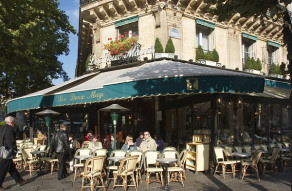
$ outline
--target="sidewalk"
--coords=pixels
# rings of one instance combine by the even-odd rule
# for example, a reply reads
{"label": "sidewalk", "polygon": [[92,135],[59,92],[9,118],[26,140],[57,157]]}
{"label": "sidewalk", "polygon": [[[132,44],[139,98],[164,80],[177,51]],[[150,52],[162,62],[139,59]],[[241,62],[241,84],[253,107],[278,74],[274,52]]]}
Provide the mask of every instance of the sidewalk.
{"label": "sidewalk", "polygon": [[[174,182],[170,182],[171,190],[181,190],[192,191],[196,190],[201,191],[217,190],[232,191],[230,190],[239,191],[251,191],[255,190],[272,191],[291,191],[291,180],[292,170],[290,167],[287,173],[280,172],[278,175],[271,172],[267,172],[264,177],[261,177],[261,181],[259,183],[253,174],[249,175],[243,180],[237,178],[233,178],[227,174],[225,179],[219,175],[214,176],[209,174],[199,173],[197,175],[191,171],[187,171],[187,178],[184,183],[186,187],[182,187],[181,183]],[[27,172],[22,171],[21,173],[25,179],[29,179],[28,183],[19,187],[18,187],[8,174],[3,185],[4,187],[8,187],[11,191],[17,190],[44,191],[81,191],[81,178],[79,178],[73,183],[73,176],[72,171],[67,178],[61,181],[57,180],[57,172],[54,172],[52,176],[48,173],[41,176],[37,176],[37,175],[30,177]],[[143,182],[139,186],[138,190],[160,190],[161,184],[156,183],[152,183],[149,185],[149,189],[147,189],[145,181],[145,176],[143,176]],[[112,190],[112,181],[107,189],[108,190]],[[117,190],[124,190],[121,186],[114,189]],[[132,186],[128,190],[130,191],[135,190]],[[98,190],[103,190],[101,189],[95,189]]]}

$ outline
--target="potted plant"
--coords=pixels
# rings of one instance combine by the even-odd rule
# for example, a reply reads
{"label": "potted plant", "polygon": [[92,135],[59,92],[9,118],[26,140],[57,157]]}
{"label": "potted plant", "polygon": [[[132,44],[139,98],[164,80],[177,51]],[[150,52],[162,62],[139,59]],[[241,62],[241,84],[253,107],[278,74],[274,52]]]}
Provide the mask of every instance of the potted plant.
{"label": "potted plant", "polygon": [[163,47],[159,38],[156,38],[154,47],[155,53],[155,58],[158,58],[165,57]]}
{"label": "potted plant", "polygon": [[260,59],[255,60],[252,56],[252,58],[248,57],[245,63],[244,67],[244,71],[251,73],[258,74],[262,74],[261,71],[262,67]]}
{"label": "potted plant", "polygon": [[167,53],[169,58],[174,58],[175,48],[173,44],[173,42],[171,38],[169,37],[168,41],[167,41],[165,49],[165,53]]}
{"label": "potted plant", "polygon": [[112,38],[107,39],[110,41],[109,43],[104,45],[104,49],[109,51],[112,56],[117,55],[126,54],[126,52],[127,52],[135,46],[138,40],[138,36],[128,37],[124,35],[120,35],[118,38],[117,36],[115,40],[112,40]]}
{"label": "potted plant", "polygon": [[270,76],[278,78],[283,78],[283,75],[281,75],[281,69],[279,65],[272,63],[270,67],[269,72]]}

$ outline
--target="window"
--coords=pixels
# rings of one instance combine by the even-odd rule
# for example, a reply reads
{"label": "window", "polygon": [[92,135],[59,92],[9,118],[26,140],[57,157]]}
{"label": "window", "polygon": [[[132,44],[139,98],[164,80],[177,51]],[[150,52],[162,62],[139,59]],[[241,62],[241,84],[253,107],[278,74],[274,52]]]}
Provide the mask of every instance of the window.
{"label": "window", "polygon": [[276,64],[279,63],[278,60],[278,50],[279,50],[278,48],[274,46],[269,46],[268,44],[267,48],[268,54],[268,63],[270,67],[272,63]]}
{"label": "window", "polygon": [[118,27],[118,34],[120,35],[124,35],[128,37],[132,37],[138,35],[138,22],[134,22],[134,23],[129,24]]}
{"label": "window", "polygon": [[255,45],[255,41],[247,38],[242,38],[242,63],[245,63],[248,57],[252,58],[252,57],[256,59],[256,55],[255,50],[256,49]]}
{"label": "window", "polygon": [[197,25],[196,30],[196,48],[198,48],[198,46],[201,46],[203,49],[205,53],[209,51],[213,51],[214,47],[214,29],[200,25]]}

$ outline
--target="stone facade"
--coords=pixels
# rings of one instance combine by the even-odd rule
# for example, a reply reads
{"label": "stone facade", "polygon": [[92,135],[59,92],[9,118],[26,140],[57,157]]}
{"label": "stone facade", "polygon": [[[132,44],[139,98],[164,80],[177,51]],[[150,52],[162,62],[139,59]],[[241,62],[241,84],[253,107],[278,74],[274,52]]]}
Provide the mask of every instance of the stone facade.
{"label": "stone facade", "polygon": [[[119,27],[116,26],[115,22],[130,18],[137,16],[138,34],[139,38],[138,42],[141,46],[141,50],[154,46],[155,39],[159,38],[164,48],[169,37],[171,36],[175,49],[175,54],[179,59],[188,60],[196,60],[196,44],[198,43],[196,39],[197,26],[203,24],[197,22],[197,19],[204,23],[213,25],[212,31],[212,36],[207,38],[212,38],[213,43],[211,47],[216,49],[219,55],[221,66],[225,66],[226,68],[243,70],[243,32],[255,39],[252,52],[254,59],[260,58],[262,64],[262,73],[267,74],[269,69],[268,62],[267,42],[272,41],[279,45],[277,48],[277,64],[284,63],[288,63],[286,58],[287,52],[286,47],[280,45],[283,43],[282,27],[280,22],[273,22],[270,20],[265,20],[265,27],[261,22],[259,18],[247,18],[241,17],[237,14],[225,22],[217,22],[217,17],[207,13],[208,8],[213,6],[200,0],[183,0],[173,1],[141,0],[137,1],[133,0],[93,0],[89,1],[81,1],[80,14],[79,46],[77,70],[77,76],[81,75],[88,70],[85,66],[86,59],[91,55],[95,55],[96,62],[90,62],[95,64],[97,68],[102,68],[111,66],[109,62],[104,60],[107,50],[103,50],[103,45],[108,43],[110,38],[114,39],[118,34]],[[141,59],[147,56],[150,60],[154,54],[146,54]],[[125,20],[123,26],[127,25]]]}

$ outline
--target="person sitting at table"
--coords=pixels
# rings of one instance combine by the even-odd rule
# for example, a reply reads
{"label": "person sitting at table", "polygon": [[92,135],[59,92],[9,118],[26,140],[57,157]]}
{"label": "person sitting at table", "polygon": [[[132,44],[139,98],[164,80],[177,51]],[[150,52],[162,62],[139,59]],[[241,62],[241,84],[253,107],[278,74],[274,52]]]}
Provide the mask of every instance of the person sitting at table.
{"label": "person sitting at table", "polygon": [[131,136],[127,136],[125,140],[125,142],[121,149],[124,150],[136,150],[137,148],[134,142],[133,141],[133,137]]}
{"label": "person sitting at table", "polygon": [[48,133],[43,133],[42,136],[42,145],[47,145],[48,141],[47,143],[47,137],[48,139],[47,134]]}
{"label": "person sitting at table", "polygon": [[154,137],[157,145],[157,150],[160,152],[162,152],[165,147],[165,145],[162,139],[159,135],[155,135]]}
{"label": "person sitting at table", "polygon": [[145,131],[144,134],[144,138],[141,144],[140,143],[140,147],[137,147],[137,150],[142,150],[144,152],[150,150],[155,150],[156,152],[157,146],[157,145],[154,139],[150,136],[150,132],[149,131]]}
{"label": "person sitting at table", "polygon": [[140,132],[139,136],[136,140],[136,146],[139,147],[142,142],[144,137],[142,136],[144,136],[144,132]]}
{"label": "person sitting at table", "polygon": [[89,142],[88,147],[89,148],[93,151],[97,149],[102,149],[102,147],[103,149],[102,144],[99,140],[99,136],[94,136],[91,142]]}

